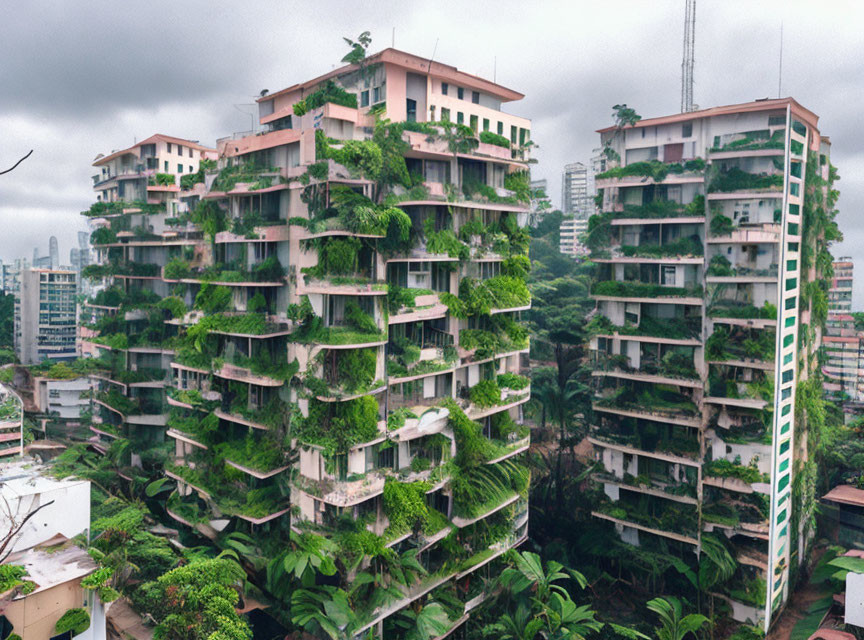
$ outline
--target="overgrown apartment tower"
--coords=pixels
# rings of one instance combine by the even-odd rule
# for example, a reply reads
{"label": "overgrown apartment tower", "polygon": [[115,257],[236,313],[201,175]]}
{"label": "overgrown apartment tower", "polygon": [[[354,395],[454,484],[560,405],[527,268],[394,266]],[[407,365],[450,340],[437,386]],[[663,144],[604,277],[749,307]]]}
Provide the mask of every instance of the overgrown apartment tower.
{"label": "overgrown apartment tower", "polygon": [[592,291],[597,307],[590,346],[596,386],[590,439],[602,470],[595,477],[605,497],[593,516],[610,522],[622,540],[650,552],[673,553],[691,564],[708,549],[731,556],[736,567],[733,575],[701,588],[726,605],[735,619],[769,627],[790,594],[790,576],[805,559],[810,538],[816,465],[808,459],[808,425],[819,413],[809,411],[821,392],[816,357],[827,313],[827,284],[832,264],[826,245],[838,236],[833,219],[833,172],[829,162],[830,143],[817,130],[817,116],[791,99],[773,99],[648,119],[599,131],[609,165],[597,178],[599,213],[591,222],[589,239],[599,274]]}
{"label": "overgrown apartment tower", "polygon": [[[527,378],[519,374],[529,341],[519,315],[531,306],[526,284],[528,239],[530,122],[501,110],[522,94],[440,63],[388,48],[382,52],[259,99],[261,133],[219,139],[214,163],[203,163],[176,183],[159,157],[133,203],[114,192],[87,213],[96,220],[101,266],[89,268],[89,276],[105,277],[107,287],[94,301],[94,345],[112,368],[99,399],[110,413],[126,416],[124,395],[129,396],[137,379],[168,379],[168,424],[154,424],[146,440],[135,439],[121,465],[130,477],[157,473],[159,442],[170,441],[167,509],[172,518],[220,544],[236,533],[251,536],[243,543],[270,560],[284,552],[291,534],[297,544],[333,545],[339,585],[355,584],[346,635],[372,630],[389,638],[404,635],[398,613],[410,604],[445,603],[449,628],[463,624],[485,596],[483,574],[494,573],[496,559],[526,539],[528,471],[521,459],[530,442],[520,414],[531,393]],[[113,428],[102,444],[111,456],[132,433]],[[386,574],[371,584],[353,582],[358,571]],[[267,578],[274,597],[291,597],[278,578]],[[151,353],[138,376],[133,355]],[[323,633],[313,620],[307,630]],[[150,197],[154,187],[167,198]],[[380,580],[394,588],[381,593]]]}

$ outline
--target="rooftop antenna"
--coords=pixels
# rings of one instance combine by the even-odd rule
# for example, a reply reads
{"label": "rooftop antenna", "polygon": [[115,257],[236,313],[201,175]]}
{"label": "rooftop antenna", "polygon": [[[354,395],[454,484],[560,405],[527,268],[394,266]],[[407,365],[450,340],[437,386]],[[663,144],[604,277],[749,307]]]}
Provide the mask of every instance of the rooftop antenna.
{"label": "rooftop antenna", "polygon": [[783,23],[781,20],[780,37],[780,56],[779,60],[778,83],[778,98],[782,97],[782,73],[783,51]]}
{"label": "rooftop antenna", "polygon": [[437,48],[439,40],[439,38],[436,38],[436,42],[434,47],[432,56],[429,61],[427,72],[428,74],[431,70],[431,65],[437,52]]}
{"label": "rooftop antenna", "polygon": [[392,29],[392,42],[391,47],[394,48],[395,48],[395,25]]}
{"label": "rooftop antenna", "polygon": [[694,110],[693,99],[693,77],[695,46],[695,22],[696,0],[686,0],[682,66],[681,87],[681,113],[690,112]]}

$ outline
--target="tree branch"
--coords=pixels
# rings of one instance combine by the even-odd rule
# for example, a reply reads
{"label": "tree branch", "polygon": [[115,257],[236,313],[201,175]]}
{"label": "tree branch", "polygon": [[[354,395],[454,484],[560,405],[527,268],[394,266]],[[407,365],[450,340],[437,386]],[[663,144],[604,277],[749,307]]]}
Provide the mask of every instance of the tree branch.
{"label": "tree branch", "polygon": [[0,175],[8,173],[12,171],[16,168],[33,153],[32,148],[26,155],[21,158],[10,168],[6,170],[0,171]]}
{"label": "tree branch", "polygon": [[27,522],[32,517],[42,509],[54,503],[55,501],[51,500],[27,514],[27,515],[17,527],[13,527],[4,539],[0,545],[0,563],[1,565],[12,552],[11,548],[7,553],[5,550],[16,535],[17,535]]}

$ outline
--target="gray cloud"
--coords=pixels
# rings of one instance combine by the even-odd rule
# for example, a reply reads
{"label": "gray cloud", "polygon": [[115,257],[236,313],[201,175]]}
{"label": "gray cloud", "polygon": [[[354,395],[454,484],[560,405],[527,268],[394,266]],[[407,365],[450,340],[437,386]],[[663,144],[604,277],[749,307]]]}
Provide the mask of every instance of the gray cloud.
{"label": "gray cloud", "polygon": [[[513,0],[412,4],[393,1],[351,4],[335,0],[305,3],[272,0],[249,3],[217,3],[210,0],[135,3],[47,0],[32,6],[5,2],[0,8],[0,132],[0,167],[32,147],[36,152],[18,171],[0,179],[0,258],[30,256],[34,244],[47,247],[47,234],[57,234],[65,256],[83,225],[78,213],[92,202],[90,163],[96,154],[124,147],[157,131],[213,143],[217,137],[250,128],[249,104],[262,88],[276,90],[333,68],[346,50],[342,38],[371,30],[374,49],[390,46],[394,27],[396,46],[483,75],[526,94],[525,99],[504,108],[533,119],[532,137],[539,145],[535,177],[549,179],[553,201],[559,201],[560,171],[564,163],[587,159],[599,140],[595,130],[611,123],[611,105],[624,101],[646,118],[678,111],[683,1],[674,0],[559,1],[527,4]],[[703,107],[776,95],[780,22],[784,23],[783,95],[791,95],[820,115],[820,128],[833,142],[832,160],[841,173],[840,223],[847,240],[834,248],[835,255],[852,255],[861,267],[855,302],[864,307],[864,228],[855,222],[864,202],[864,155],[857,96],[861,94],[859,65],[864,49],[857,27],[864,12],[858,2],[837,0],[816,6],[808,0],[731,0],[721,3],[700,3],[697,9],[695,99]]]}

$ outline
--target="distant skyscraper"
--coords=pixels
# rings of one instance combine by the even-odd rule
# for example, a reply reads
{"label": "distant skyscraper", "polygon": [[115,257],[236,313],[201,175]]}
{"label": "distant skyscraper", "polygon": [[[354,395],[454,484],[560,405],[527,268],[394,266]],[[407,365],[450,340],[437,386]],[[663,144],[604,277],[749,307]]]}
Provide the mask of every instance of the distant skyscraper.
{"label": "distant skyscraper", "polygon": [[59,254],[59,247],[58,242],[56,236],[51,236],[49,240],[49,246],[50,268],[53,269],[58,269],[60,265]]}
{"label": "distant skyscraper", "polygon": [[562,178],[562,212],[568,215],[572,215],[581,219],[586,219],[594,212],[593,195],[589,189],[589,169],[582,162],[576,162],[565,166]]}

